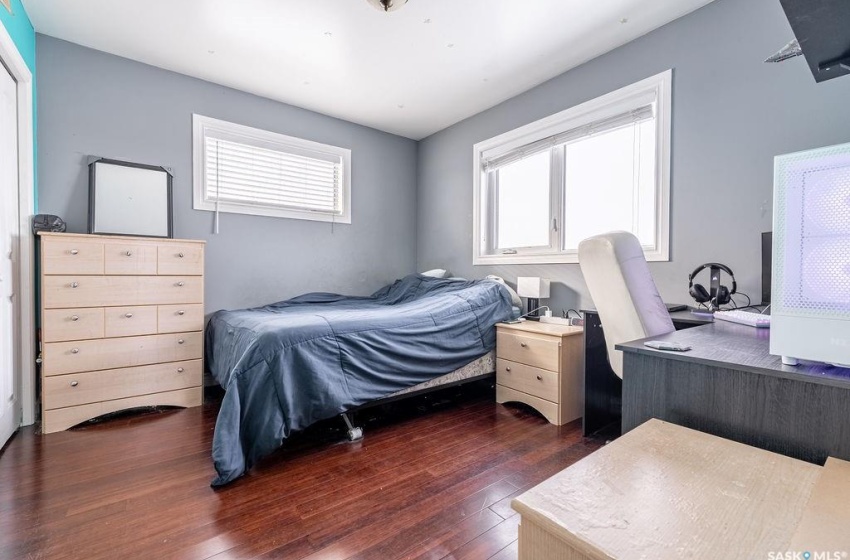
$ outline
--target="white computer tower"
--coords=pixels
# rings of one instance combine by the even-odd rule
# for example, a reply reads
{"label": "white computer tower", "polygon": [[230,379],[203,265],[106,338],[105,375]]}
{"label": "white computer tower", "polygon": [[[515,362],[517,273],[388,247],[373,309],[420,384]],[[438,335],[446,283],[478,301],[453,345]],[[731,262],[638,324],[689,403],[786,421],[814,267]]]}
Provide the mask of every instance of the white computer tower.
{"label": "white computer tower", "polygon": [[850,143],[780,156],[775,159],[770,353],[782,357],[785,364],[800,359],[850,366]]}

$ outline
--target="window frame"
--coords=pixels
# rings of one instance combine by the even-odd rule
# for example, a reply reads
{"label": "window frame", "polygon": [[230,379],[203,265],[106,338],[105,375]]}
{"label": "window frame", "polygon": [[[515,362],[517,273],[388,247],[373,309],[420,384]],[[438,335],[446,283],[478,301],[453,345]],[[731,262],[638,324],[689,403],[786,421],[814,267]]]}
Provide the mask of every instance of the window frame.
{"label": "window frame", "polygon": [[[522,264],[557,264],[578,262],[577,250],[566,250],[563,245],[562,227],[565,218],[561,192],[551,194],[550,221],[554,219],[557,229],[550,222],[550,247],[543,251],[532,248],[517,248],[515,253],[497,253],[491,245],[495,242],[495,227],[490,182],[491,175],[482,167],[486,156],[491,159],[557,134],[636,108],[650,96],[654,96],[656,104],[655,233],[655,245],[643,247],[647,261],[670,261],[670,161],[672,68],[630,85],[474,145],[473,150],[473,265]],[[565,171],[563,154],[558,165],[554,158],[558,146],[553,148],[553,176],[558,172],[563,180]]]}
{"label": "window frame", "polygon": [[[564,152],[563,147],[554,147],[549,150],[550,154],[549,201],[549,213],[548,220],[551,226],[553,220],[561,220],[554,210],[560,207],[562,193],[557,189],[550,188],[559,175],[563,181],[564,161]],[[530,254],[545,255],[558,254],[560,242],[559,228],[549,227],[549,245],[503,248],[503,250],[513,251],[517,255],[526,255]],[[488,250],[496,251],[495,243],[498,239],[496,222],[491,220],[488,224]],[[499,176],[483,173],[483,180],[487,182],[487,191],[497,193]],[[498,193],[487,199],[489,215],[498,215]]]}
{"label": "window frame", "polygon": [[[344,148],[307,140],[193,113],[193,210],[242,214],[347,224],[351,224],[351,150]],[[340,158],[342,170],[342,213],[336,213],[275,207],[270,205],[227,202],[217,202],[205,198],[206,168],[206,139],[208,131],[214,131],[238,137],[248,145],[267,148],[271,147],[278,148],[292,147],[297,150],[307,150],[331,154]]]}

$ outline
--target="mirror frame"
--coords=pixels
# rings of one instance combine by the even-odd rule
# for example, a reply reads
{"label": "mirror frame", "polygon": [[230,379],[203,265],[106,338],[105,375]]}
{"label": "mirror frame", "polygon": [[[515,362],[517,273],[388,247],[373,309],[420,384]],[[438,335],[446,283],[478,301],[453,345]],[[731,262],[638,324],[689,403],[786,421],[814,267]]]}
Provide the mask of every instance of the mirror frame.
{"label": "mirror frame", "polygon": [[[96,157],[91,157],[89,161],[89,193],[88,216],[88,233],[92,234],[149,237],[162,238],[173,238],[173,199],[172,195],[173,183],[173,175],[169,169],[161,166],[143,164]],[[166,187],[167,209],[167,231],[165,235],[153,235],[141,233],[98,231],[97,224],[96,192],[98,187],[97,182],[96,168],[98,163],[144,169],[159,173],[165,173],[167,183]]]}

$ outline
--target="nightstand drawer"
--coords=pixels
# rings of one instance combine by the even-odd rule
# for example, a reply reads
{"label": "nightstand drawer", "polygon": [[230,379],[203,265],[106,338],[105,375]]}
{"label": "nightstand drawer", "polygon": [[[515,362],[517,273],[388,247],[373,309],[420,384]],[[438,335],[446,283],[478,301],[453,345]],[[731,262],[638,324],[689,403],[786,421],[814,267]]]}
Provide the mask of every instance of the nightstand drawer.
{"label": "nightstand drawer", "polygon": [[514,389],[546,400],[555,403],[559,403],[559,393],[560,377],[558,373],[503,359],[497,359],[497,383],[506,387]]}
{"label": "nightstand drawer", "polygon": [[532,337],[500,331],[497,334],[497,357],[508,360],[555,372],[559,371],[560,358],[560,338],[548,337]]}

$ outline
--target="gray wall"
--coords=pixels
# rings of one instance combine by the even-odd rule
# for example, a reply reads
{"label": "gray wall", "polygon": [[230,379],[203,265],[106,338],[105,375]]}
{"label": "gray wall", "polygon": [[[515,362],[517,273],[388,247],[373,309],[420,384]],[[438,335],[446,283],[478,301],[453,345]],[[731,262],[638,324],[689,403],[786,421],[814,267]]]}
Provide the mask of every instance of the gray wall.
{"label": "gray wall", "polygon": [[695,266],[708,261],[724,262],[736,272],[739,288],[760,301],[760,232],[771,230],[772,178],[773,157],[778,154],[850,141],[850,77],[816,85],[802,57],[774,66],[761,62],[794,37],[778,0],[717,0],[711,4],[656,31],[420,142],[417,199],[417,268],[446,267],[459,276],[480,277],[494,272],[513,282],[517,276],[543,276],[554,280],[552,304],[558,314],[562,308],[592,305],[578,265],[517,265],[492,267],[472,266],[472,145],[670,68],[674,68],[671,198],[671,262],[649,265],[662,296],[667,302],[688,302],[687,275]]}
{"label": "gray wall", "polygon": [[[414,141],[44,36],[37,36],[39,172],[39,212],[61,215],[72,232],[87,231],[87,156],[93,155],[172,167],[174,174],[174,237],[207,240],[206,265],[206,311],[265,304],[309,291],[329,291],[364,295],[397,278],[415,271],[415,201],[417,145]],[[213,214],[192,209],[192,112],[352,149],[352,225],[344,225],[234,214],[221,214],[219,235],[212,235]]]}

